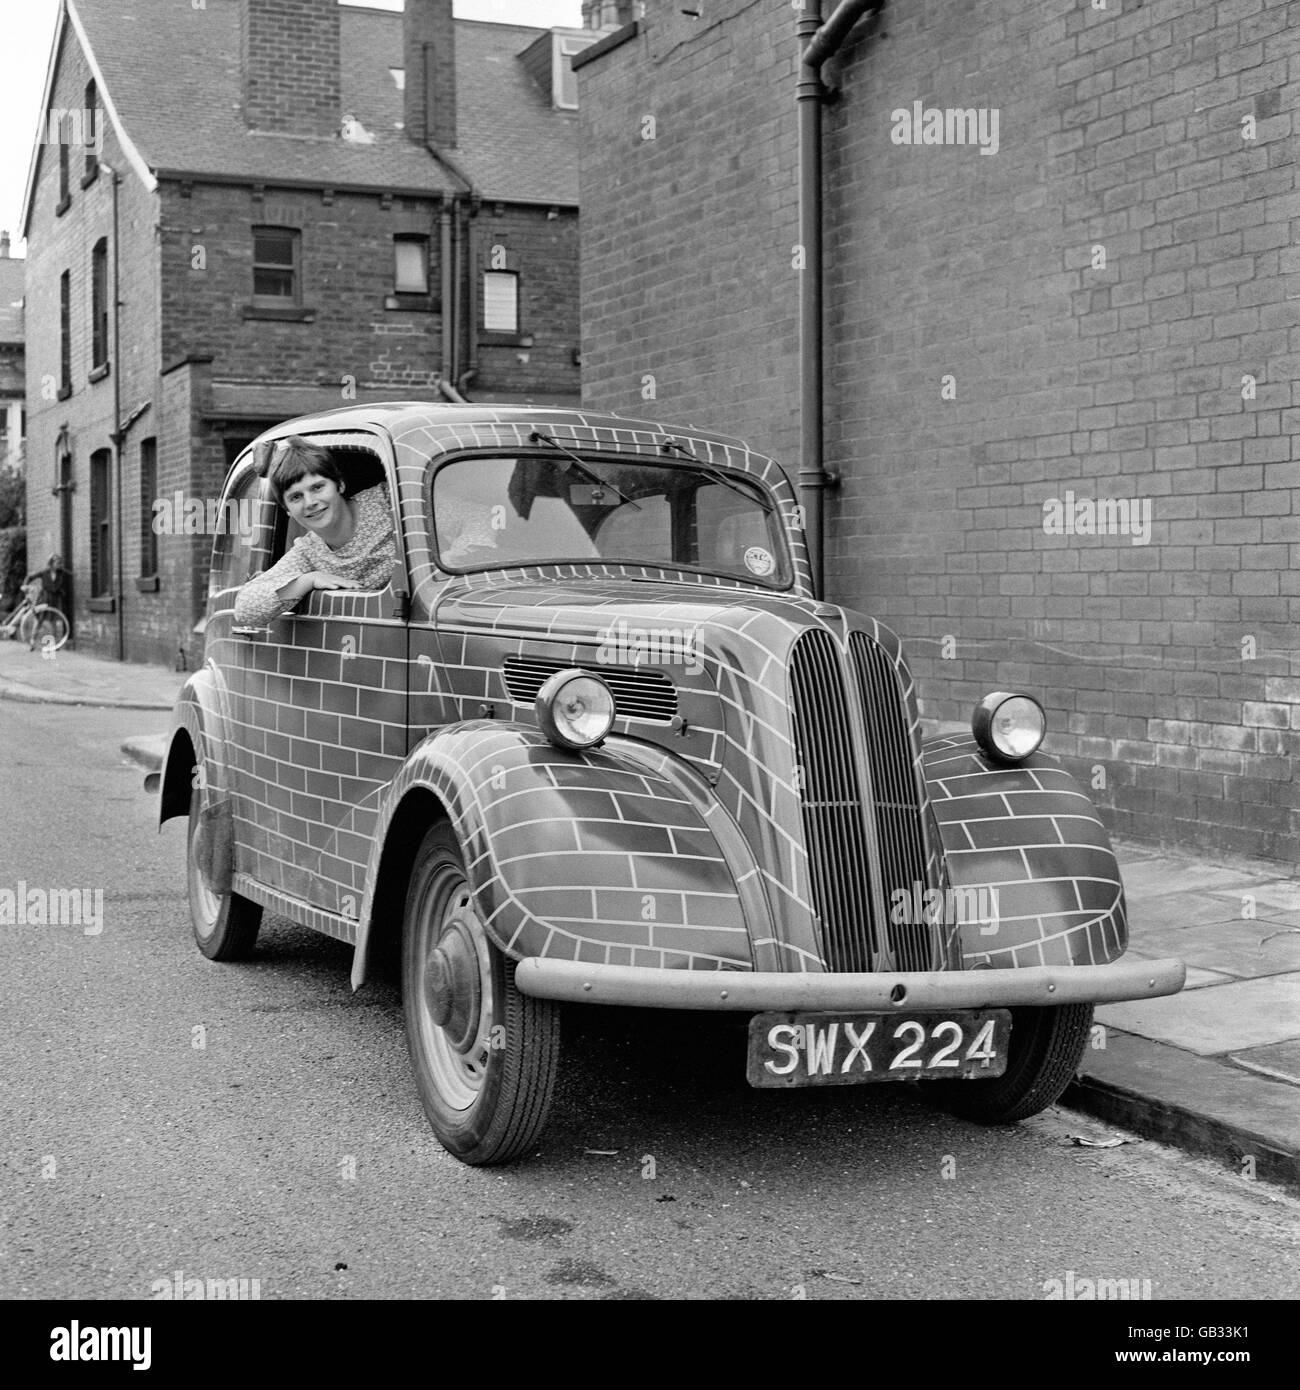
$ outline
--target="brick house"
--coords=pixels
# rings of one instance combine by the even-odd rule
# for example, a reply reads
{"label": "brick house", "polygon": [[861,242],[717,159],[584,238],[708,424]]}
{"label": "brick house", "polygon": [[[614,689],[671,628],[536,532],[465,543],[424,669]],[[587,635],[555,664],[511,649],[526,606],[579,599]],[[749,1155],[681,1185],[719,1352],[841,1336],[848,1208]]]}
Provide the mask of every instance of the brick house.
{"label": "brick house", "polygon": [[210,536],[184,534],[218,493],[229,462],[265,426],[308,411],[356,400],[457,397],[567,405],[579,397],[575,82],[567,60],[598,34],[453,20],[451,0],[409,0],[403,15],[320,0],[62,0],[24,208],[28,255],[29,538],[33,554],[62,549],[73,573],[74,632],[80,649],[137,660],[193,663],[200,646],[192,631],[202,612]]}
{"label": "brick house", "polygon": [[[843,480],[826,500],[827,597],[875,613],[903,636],[929,718],[962,721],[987,689],[1027,687],[1045,702],[1050,741],[1124,836],[1296,863],[1300,856],[1300,357],[1300,201],[1294,152],[1300,89],[1300,32],[1286,3],[1234,0],[1203,8],[1162,0],[1136,6],[1067,0],[1027,7],[1012,0],[897,0],[857,27],[822,76],[839,94],[823,111],[826,467]],[[796,18],[791,8],[729,0],[689,7],[652,0],[647,15],[580,56],[584,401],[732,431],[798,467]]]}
{"label": "brick house", "polygon": [[24,286],[24,260],[12,257],[9,231],[0,231],[0,468],[18,466],[24,455],[26,409],[25,405],[24,318],[23,306]]}

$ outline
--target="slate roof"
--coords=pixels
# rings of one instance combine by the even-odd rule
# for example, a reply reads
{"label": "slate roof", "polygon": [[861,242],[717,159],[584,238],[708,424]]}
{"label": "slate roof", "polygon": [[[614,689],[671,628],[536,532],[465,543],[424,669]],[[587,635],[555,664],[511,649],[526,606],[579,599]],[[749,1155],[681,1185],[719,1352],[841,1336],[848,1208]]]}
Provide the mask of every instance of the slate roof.
{"label": "slate roof", "polygon": [[25,260],[21,258],[0,258],[0,343],[20,343],[24,341],[23,309],[20,304],[24,296]]}
{"label": "slate roof", "polygon": [[[340,11],[342,115],[353,115],[375,141],[359,145],[340,138],[291,138],[248,131],[242,118],[239,61],[239,0],[208,0],[201,10],[173,0],[72,0],[127,134],[154,171],[404,189],[460,191],[462,183],[402,133],[402,95],[389,70],[403,66],[401,13],[343,6]],[[577,204],[577,130],[575,113],[557,111],[523,69],[517,57],[544,29],[457,20],[458,145],[448,151],[486,199]]]}

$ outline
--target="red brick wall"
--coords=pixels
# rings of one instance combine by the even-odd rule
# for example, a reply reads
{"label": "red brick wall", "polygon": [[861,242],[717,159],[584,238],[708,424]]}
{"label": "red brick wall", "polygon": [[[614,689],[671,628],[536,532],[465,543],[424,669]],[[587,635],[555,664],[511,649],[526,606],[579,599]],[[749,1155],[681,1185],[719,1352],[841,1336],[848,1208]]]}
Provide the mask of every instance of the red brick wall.
{"label": "red brick wall", "polygon": [[[403,39],[406,80],[404,91],[404,122],[408,136],[421,145],[427,141],[440,148],[453,147],[457,144],[455,42],[452,0],[406,0],[403,15]],[[428,111],[430,88],[433,96],[433,111]]]}
{"label": "red brick wall", "polygon": [[[920,0],[886,11],[883,36],[852,44],[841,59],[842,100],[826,113],[827,461],[845,480],[828,505],[828,596],[875,613],[903,634],[929,716],[961,720],[986,689],[1022,685],[1045,700],[1055,750],[1086,780],[1115,830],[1138,838],[1294,862],[1300,845],[1300,643],[1300,465],[1294,448],[1297,304],[1286,296],[1300,261],[1289,245],[1300,208],[1293,159],[1300,39],[1286,4],[1233,0],[1207,8],[1154,0],[1139,8]],[[583,128],[584,400],[735,431],[797,466],[795,366],[793,12],[723,0],[695,21],[660,3],[645,34],[579,71]],[[1000,150],[891,142],[891,113],[920,99],[928,106],[998,109]],[[1072,490],[1077,498],[1132,498],[1151,504],[1151,538],[1045,534],[1043,504]],[[642,402],[642,374],[656,375],[657,402]],[[656,141],[638,140],[643,115],[656,115]]]}

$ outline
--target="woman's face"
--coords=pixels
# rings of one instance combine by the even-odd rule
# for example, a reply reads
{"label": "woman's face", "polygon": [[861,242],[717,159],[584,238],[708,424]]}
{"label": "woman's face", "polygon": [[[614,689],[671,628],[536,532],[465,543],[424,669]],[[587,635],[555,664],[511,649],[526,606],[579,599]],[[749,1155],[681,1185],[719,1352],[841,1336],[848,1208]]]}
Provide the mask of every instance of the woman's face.
{"label": "woman's face", "polygon": [[346,499],[333,481],[320,475],[308,473],[283,492],[283,501],[290,517],[312,532],[328,531],[340,521],[346,507]]}

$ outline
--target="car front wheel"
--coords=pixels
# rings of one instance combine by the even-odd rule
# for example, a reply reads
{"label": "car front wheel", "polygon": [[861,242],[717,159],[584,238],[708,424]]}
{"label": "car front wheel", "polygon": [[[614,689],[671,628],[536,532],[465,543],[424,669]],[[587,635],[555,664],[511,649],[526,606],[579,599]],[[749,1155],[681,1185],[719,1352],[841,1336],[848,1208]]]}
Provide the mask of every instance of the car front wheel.
{"label": "car front wheel", "polygon": [[203,791],[196,785],[191,793],[187,840],[187,884],[193,934],[201,952],[211,960],[232,961],[245,959],[253,952],[261,921],[263,907],[230,890],[220,891],[212,886],[203,868],[206,857],[201,851]]}
{"label": "car front wheel", "polygon": [[1093,1014],[1092,1004],[1075,1004],[1052,1007],[1013,1008],[1007,1068],[1003,1076],[986,1080],[926,1082],[920,1094],[951,1114],[983,1124],[1012,1123],[1042,1112],[1059,1098],[1077,1071],[1088,1040]]}
{"label": "car front wheel", "polygon": [[502,1164],[518,1157],[535,1143],[546,1123],[558,1068],[560,1029],[559,1005],[523,995],[514,985],[514,963],[489,940],[470,889],[460,848],[448,822],[430,828],[418,850],[408,888],[403,923],[402,984],[407,1040],[420,1097],[437,1139],[457,1158],[470,1165]]}

